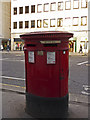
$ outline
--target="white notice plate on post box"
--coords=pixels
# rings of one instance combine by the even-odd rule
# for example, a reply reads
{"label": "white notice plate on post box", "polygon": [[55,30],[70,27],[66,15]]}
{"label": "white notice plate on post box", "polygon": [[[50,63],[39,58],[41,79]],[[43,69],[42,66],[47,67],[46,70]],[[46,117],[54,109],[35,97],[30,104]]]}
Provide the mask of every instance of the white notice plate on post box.
{"label": "white notice plate on post box", "polygon": [[34,63],[35,62],[34,59],[34,51],[29,51],[28,54],[28,62],[30,63]]}
{"label": "white notice plate on post box", "polygon": [[47,52],[47,64],[55,64],[55,52]]}

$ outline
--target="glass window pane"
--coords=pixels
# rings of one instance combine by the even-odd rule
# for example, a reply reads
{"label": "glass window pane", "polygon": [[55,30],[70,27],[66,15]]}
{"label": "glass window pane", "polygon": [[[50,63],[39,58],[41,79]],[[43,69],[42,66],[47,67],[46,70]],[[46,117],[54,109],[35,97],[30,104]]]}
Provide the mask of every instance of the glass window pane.
{"label": "glass window pane", "polygon": [[47,4],[44,4],[44,12],[48,12],[49,10],[49,3],[45,3]]}
{"label": "glass window pane", "polygon": [[25,21],[25,28],[29,28],[29,21]]}
{"label": "glass window pane", "polygon": [[29,13],[29,6],[25,6],[25,13]]}
{"label": "glass window pane", "polygon": [[51,3],[51,11],[55,11],[56,9],[56,3]]}
{"label": "glass window pane", "polygon": [[44,28],[48,28],[48,19],[44,19],[43,22],[43,26]]}
{"label": "glass window pane", "polygon": [[19,28],[23,28],[23,21],[20,21],[19,24]]}
{"label": "glass window pane", "polygon": [[63,25],[63,18],[58,18],[57,21],[57,25],[58,27],[62,27]]}
{"label": "glass window pane", "polygon": [[37,28],[41,28],[42,24],[42,20],[37,20]]}
{"label": "glass window pane", "polygon": [[19,10],[19,14],[23,14],[23,7],[20,7]]}
{"label": "glass window pane", "polygon": [[56,20],[55,19],[51,19],[50,22],[50,27],[55,27],[55,24]]}
{"label": "glass window pane", "polygon": [[83,26],[87,25],[87,17],[85,16],[83,17],[81,17],[81,26]]}
{"label": "glass window pane", "polygon": [[14,15],[18,14],[17,13],[17,8],[14,8]]}
{"label": "glass window pane", "polygon": [[35,5],[31,5],[31,13],[35,13]]}
{"label": "glass window pane", "polygon": [[35,20],[31,20],[31,28],[35,28]]}
{"label": "glass window pane", "polygon": [[87,0],[81,0],[81,7],[83,8],[87,8]]}
{"label": "glass window pane", "polygon": [[65,8],[66,10],[70,10],[71,8],[71,1],[66,1],[65,4]]}
{"label": "glass window pane", "polygon": [[63,0],[62,2],[58,2],[58,8],[59,12],[61,10],[63,10]]}
{"label": "glass window pane", "polygon": [[79,0],[74,0],[73,3],[73,7],[74,9],[78,9],[79,7]]}
{"label": "glass window pane", "polygon": [[17,22],[14,22],[13,25],[13,29],[17,29]]}
{"label": "glass window pane", "polygon": [[73,17],[73,26],[78,26],[79,22],[79,18],[77,17]]}
{"label": "glass window pane", "polygon": [[40,5],[37,5],[37,12],[42,12],[42,4],[38,4]]}

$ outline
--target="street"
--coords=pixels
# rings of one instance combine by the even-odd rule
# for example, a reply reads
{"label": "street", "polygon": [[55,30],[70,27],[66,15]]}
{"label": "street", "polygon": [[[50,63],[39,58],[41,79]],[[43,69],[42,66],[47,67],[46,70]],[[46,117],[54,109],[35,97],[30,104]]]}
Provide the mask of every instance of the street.
{"label": "street", "polygon": [[[25,66],[24,55],[23,53],[19,54],[11,54],[3,53],[2,56],[2,83],[6,85],[14,85],[18,86],[25,87]],[[88,86],[88,66],[89,68],[88,61],[88,57],[86,56],[69,56],[69,83],[68,81],[69,87],[69,92],[72,93],[77,94],[81,94],[84,89],[85,86]]]}

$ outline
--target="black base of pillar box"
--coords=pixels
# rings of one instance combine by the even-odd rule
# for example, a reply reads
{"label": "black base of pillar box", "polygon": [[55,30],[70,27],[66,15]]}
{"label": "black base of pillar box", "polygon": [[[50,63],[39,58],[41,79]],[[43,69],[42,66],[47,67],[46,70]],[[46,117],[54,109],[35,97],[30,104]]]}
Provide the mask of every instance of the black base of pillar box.
{"label": "black base of pillar box", "polygon": [[37,118],[67,118],[68,114],[68,94],[65,96],[61,98],[47,98],[41,97],[26,93],[26,107],[25,109],[26,113],[30,114],[32,117]]}

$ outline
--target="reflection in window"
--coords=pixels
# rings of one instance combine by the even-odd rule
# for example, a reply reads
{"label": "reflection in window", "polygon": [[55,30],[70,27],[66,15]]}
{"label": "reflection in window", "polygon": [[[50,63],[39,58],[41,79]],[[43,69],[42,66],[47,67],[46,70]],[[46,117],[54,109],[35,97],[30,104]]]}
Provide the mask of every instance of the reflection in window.
{"label": "reflection in window", "polygon": [[25,21],[25,28],[29,28],[29,21]]}
{"label": "reflection in window", "polygon": [[81,0],[81,7],[83,8],[87,8],[87,0]]}
{"label": "reflection in window", "polygon": [[79,7],[79,0],[74,0],[73,3],[73,7],[74,9],[78,9]]}
{"label": "reflection in window", "polygon": [[17,29],[17,22],[14,22],[13,25],[13,29]]}
{"label": "reflection in window", "polygon": [[87,24],[87,16],[83,16],[82,18],[81,16],[81,26],[86,26]]}
{"label": "reflection in window", "polygon": [[66,10],[70,10],[71,8],[71,0],[69,0],[65,2],[65,8]]}
{"label": "reflection in window", "polygon": [[63,25],[63,18],[58,18],[57,21],[57,25],[58,27],[62,27]]}
{"label": "reflection in window", "polygon": [[70,27],[71,25],[71,19],[72,18],[69,17],[65,18],[65,25],[66,27]]}
{"label": "reflection in window", "polygon": [[25,6],[25,13],[29,13],[29,6]]}
{"label": "reflection in window", "polygon": [[20,29],[23,28],[23,21],[20,21],[19,23],[19,27]]}
{"label": "reflection in window", "polygon": [[19,14],[23,14],[23,7],[19,7]]}
{"label": "reflection in window", "polygon": [[55,24],[56,20],[54,19],[50,19],[50,27],[55,27],[55,26],[56,22]]}
{"label": "reflection in window", "polygon": [[35,13],[35,5],[31,5],[31,13]]}
{"label": "reflection in window", "polygon": [[35,28],[35,20],[31,20],[31,28]]}
{"label": "reflection in window", "polygon": [[42,20],[37,20],[37,28],[41,28],[42,24]]}
{"label": "reflection in window", "polygon": [[44,19],[43,22],[43,26],[44,28],[48,28],[48,19]]}
{"label": "reflection in window", "polygon": [[38,4],[37,7],[37,11],[38,13],[42,12],[42,4]]}
{"label": "reflection in window", "polygon": [[62,2],[58,2],[58,11],[64,10],[63,9],[63,0]]}
{"label": "reflection in window", "polygon": [[15,8],[17,7],[13,8],[14,12],[13,14],[16,15],[17,13],[17,8]]}
{"label": "reflection in window", "polygon": [[73,26],[78,26],[79,24],[79,17],[73,17]]}
{"label": "reflection in window", "polygon": [[49,10],[49,3],[45,3],[44,6],[44,12],[48,12]]}
{"label": "reflection in window", "polygon": [[54,2],[55,3],[51,3],[51,9],[50,7],[51,11],[55,11],[56,9],[56,3]]}

